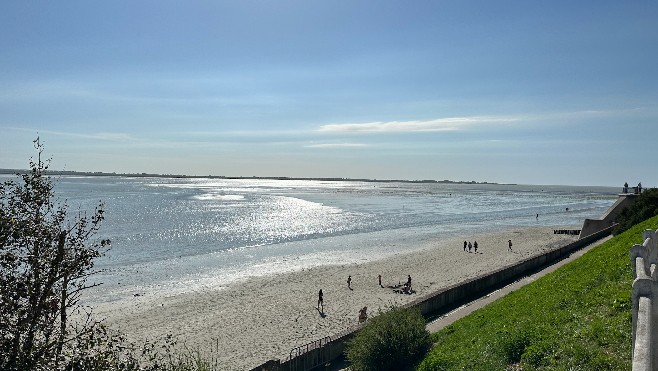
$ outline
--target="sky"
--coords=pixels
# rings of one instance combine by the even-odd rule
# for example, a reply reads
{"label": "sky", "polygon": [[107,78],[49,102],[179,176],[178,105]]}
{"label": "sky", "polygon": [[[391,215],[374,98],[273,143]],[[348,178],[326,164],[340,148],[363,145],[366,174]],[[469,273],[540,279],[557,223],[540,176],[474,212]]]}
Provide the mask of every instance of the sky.
{"label": "sky", "polygon": [[26,168],[35,151],[32,142],[38,135],[52,161],[51,169],[61,170],[199,175],[321,177],[496,182],[500,183],[620,186],[625,182],[658,187],[658,1],[391,1],[387,0],[213,1],[84,1],[4,1],[0,3],[0,168]]}

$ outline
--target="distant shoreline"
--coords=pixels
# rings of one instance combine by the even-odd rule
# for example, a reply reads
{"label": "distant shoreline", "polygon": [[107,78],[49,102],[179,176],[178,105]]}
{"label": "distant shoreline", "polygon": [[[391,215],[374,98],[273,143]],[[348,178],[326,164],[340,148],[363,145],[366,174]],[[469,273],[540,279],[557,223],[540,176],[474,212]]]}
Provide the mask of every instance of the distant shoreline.
{"label": "distant shoreline", "polygon": [[[303,180],[326,181],[352,181],[382,183],[425,183],[448,184],[488,184],[497,185],[500,183],[490,182],[462,181],[442,180],[415,180],[393,179],[344,178],[326,177],[296,177],[274,176],[267,177],[265,176],[232,176],[202,175],[188,175],[166,174],[142,173],[122,173],[66,171],[49,170],[45,172],[49,175],[79,176],[116,177],[149,178],[199,179],[220,179],[243,180],[247,179],[266,180]],[[23,169],[0,169],[0,174],[24,174],[29,172],[29,170]],[[505,184],[508,185],[516,185],[514,184]]]}

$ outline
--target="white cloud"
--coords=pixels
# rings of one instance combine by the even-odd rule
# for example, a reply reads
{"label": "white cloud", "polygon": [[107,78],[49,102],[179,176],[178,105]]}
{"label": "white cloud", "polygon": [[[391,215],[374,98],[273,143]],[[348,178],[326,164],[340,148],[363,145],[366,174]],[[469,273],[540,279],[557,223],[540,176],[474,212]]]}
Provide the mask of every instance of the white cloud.
{"label": "white cloud", "polygon": [[132,141],[137,140],[129,134],[125,133],[113,133],[109,132],[89,133],[78,133],[58,131],[38,129],[31,128],[11,127],[0,127],[0,128],[5,129],[19,131],[32,132],[37,135],[42,134],[49,134],[59,136],[78,137],[76,138],[93,139],[111,141]]}
{"label": "white cloud", "polygon": [[316,144],[310,144],[303,147],[310,148],[361,148],[370,146],[368,144],[358,143],[320,143]]}
{"label": "white cloud", "polygon": [[421,121],[397,121],[381,122],[357,123],[331,124],[323,125],[316,131],[325,132],[373,133],[390,133],[413,132],[427,132],[450,131],[456,131],[470,125],[480,124],[501,123],[508,123],[518,121],[518,118],[510,117],[477,116],[471,117],[463,117],[445,118]]}

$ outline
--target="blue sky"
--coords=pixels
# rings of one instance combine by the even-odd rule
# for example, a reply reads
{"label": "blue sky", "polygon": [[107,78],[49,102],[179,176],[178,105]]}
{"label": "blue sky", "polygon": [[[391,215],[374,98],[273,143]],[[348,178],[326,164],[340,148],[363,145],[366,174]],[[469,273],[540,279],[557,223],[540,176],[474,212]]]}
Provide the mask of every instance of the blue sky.
{"label": "blue sky", "polygon": [[197,175],[336,177],[391,179],[442,179],[534,184],[602,185],[644,182],[644,186],[658,186],[656,166],[658,130],[658,2],[652,1],[319,1],[157,1],[4,1],[0,7],[0,168],[26,168],[37,132],[53,160],[53,168],[86,171],[167,173]]}

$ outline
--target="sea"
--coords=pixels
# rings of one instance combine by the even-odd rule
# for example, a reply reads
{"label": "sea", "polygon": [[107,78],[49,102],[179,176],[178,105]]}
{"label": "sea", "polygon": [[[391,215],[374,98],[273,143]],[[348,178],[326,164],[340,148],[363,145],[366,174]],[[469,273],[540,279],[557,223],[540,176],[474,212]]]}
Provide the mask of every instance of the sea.
{"label": "sea", "polygon": [[552,226],[581,226],[585,218],[599,218],[616,200],[620,189],[597,186],[568,186],[392,182],[201,178],[94,176],[54,176],[56,199],[69,205],[69,215],[92,214],[95,207],[103,202],[106,217],[96,238],[111,239],[111,249],[95,263],[98,271],[88,282],[102,284],[88,293],[84,301],[90,304],[123,300],[134,295],[174,295],[180,293],[222,289],[237,281],[253,277],[296,271],[324,265],[361,263],[411,251],[426,241],[521,227]]}

